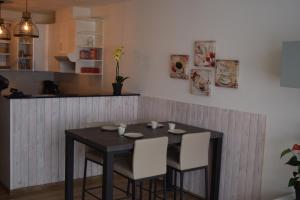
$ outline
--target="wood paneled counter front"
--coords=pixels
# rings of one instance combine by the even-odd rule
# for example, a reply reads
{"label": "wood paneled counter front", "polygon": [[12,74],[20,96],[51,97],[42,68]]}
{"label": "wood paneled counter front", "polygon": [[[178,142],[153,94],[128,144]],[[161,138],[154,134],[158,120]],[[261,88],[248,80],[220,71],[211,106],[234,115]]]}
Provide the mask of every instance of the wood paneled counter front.
{"label": "wood paneled counter front", "polygon": [[[64,130],[69,129],[85,128],[87,123],[101,121],[103,122],[108,121],[133,121],[137,119],[138,94],[129,94],[122,96],[105,95],[63,96],[51,96],[11,99],[1,98],[0,103],[0,169],[0,181],[7,189],[12,190],[25,187],[57,182],[64,180],[65,145]],[[84,146],[76,143],[75,152],[75,178],[81,177],[83,172]],[[88,175],[99,175],[101,169],[95,165],[89,165]]]}

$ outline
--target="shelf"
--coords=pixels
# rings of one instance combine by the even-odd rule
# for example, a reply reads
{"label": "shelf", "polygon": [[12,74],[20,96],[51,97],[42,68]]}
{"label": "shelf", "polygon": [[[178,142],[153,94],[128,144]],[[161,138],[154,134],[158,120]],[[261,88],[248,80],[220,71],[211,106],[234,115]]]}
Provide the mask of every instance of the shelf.
{"label": "shelf", "polygon": [[17,59],[24,60],[32,60],[32,58],[26,57],[20,57]]}
{"label": "shelf", "polygon": [[0,40],[0,43],[10,44],[10,40]]}
{"label": "shelf", "polygon": [[4,56],[9,56],[11,54],[9,53],[0,53],[0,57],[1,55]]}
{"label": "shelf", "polygon": [[89,49],[93,48],[98,49],[103,49],[103,47],[99,47],[89,46],[78,46],[78,48],[82,48],[86,49],[90,48]]}
{"label": "shelf", "polygon": [[88,31],[79,31],[81,32],[77,32],[77,34],[82,35],[98,36],[102,36],[102,34],[96,32]]}
{"label": "shelf", "polygon": [[103,74],[99,73],[78,73],[81,75],[86,75],[93,76],[91,75],[98,76],[103,76]]}
{"label": "shelf", "polygon": [[79,61],[84,61],[97,62],[102,62],[105,60],[95,59],[79,59]]}

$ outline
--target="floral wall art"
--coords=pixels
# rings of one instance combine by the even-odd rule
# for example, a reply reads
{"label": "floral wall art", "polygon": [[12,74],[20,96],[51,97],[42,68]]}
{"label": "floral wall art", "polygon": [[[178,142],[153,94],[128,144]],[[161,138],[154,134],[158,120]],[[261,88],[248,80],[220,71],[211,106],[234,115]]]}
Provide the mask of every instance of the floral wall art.
{"label": "floral wall art", "polygon": [[191,71],[190,84],[191,90],[191,94],[205,96],[210,96],[211,91],[210,90],[210,86],[211,82],[210,77],[211,71],[207,69],[192,69]]}
{"label": "floral wall art", "polygon": [[197,41],[195,42],[194,51],[194,64],[195,66],[212,67],[212,68],[215,67],[216,49],[216,42],[214,41]]}
{"label": "floral wall art", "polygon": [[177,55],[175,54],[170,56],[170,77],[178,79],[190,79],[190,90],[191,94],[195,95],[204,96],[211,96],[211,83],[214,82],[215,87],[235,88],[239,87],[238,79],[239,73],[239,60],[223,59],[216,59],[216,41],[195,41],[194,46],[194,67],[191,69],[189,69],[189,55]]}
{"label": "floral wall art", "polygon": [[183,79],[188,79],[188,75],[187,71],[189,60],[189,56],[187,55],[171,55],[170,73],[170,77],[172,78]]}
{"label": "floral wall art", "polygon": [[217,64],[215,76],[215,86],[220,87],[234,88],[238,88],[238,83],[239,65],[239,61],[237,60],[217,60]]}

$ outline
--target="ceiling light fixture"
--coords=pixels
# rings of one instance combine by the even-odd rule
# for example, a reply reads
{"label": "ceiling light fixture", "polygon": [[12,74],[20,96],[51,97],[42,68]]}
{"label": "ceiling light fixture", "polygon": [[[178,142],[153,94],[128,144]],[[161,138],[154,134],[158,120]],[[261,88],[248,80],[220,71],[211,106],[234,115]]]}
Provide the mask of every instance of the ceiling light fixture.
{"label": "ceiling light fixture", "polygon": [[3,1],[4,0],[0,1],[0,40],[9,40],[11,39],[10,32],[4,22],[4,20],[1,16],[1,10],[2,4],[5,2]]}
{"label": "ceiling light fixture", "polygon": [[38,38],[39,36],[39,32],[37,27],[33,22],[31,17],[31,13],[27,11],[28,7],[28,3],[27,0],[26,1],[26,9],[23,13],[21,21],[17,24],[14,30],[14,36],[17,37],[27,37]]}

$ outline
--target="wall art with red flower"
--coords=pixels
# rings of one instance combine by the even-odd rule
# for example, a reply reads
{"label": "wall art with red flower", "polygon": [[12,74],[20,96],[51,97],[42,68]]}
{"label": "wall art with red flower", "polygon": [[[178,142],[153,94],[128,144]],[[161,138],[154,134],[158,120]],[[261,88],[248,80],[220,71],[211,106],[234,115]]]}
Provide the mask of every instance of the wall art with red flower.
{"label": "wall art with red flower", "polygon": [[214,41],[197,41],[195,42],[194,51],[194,64],[195,66],[204,67],[215,67],[216,53],[216,42]]}

